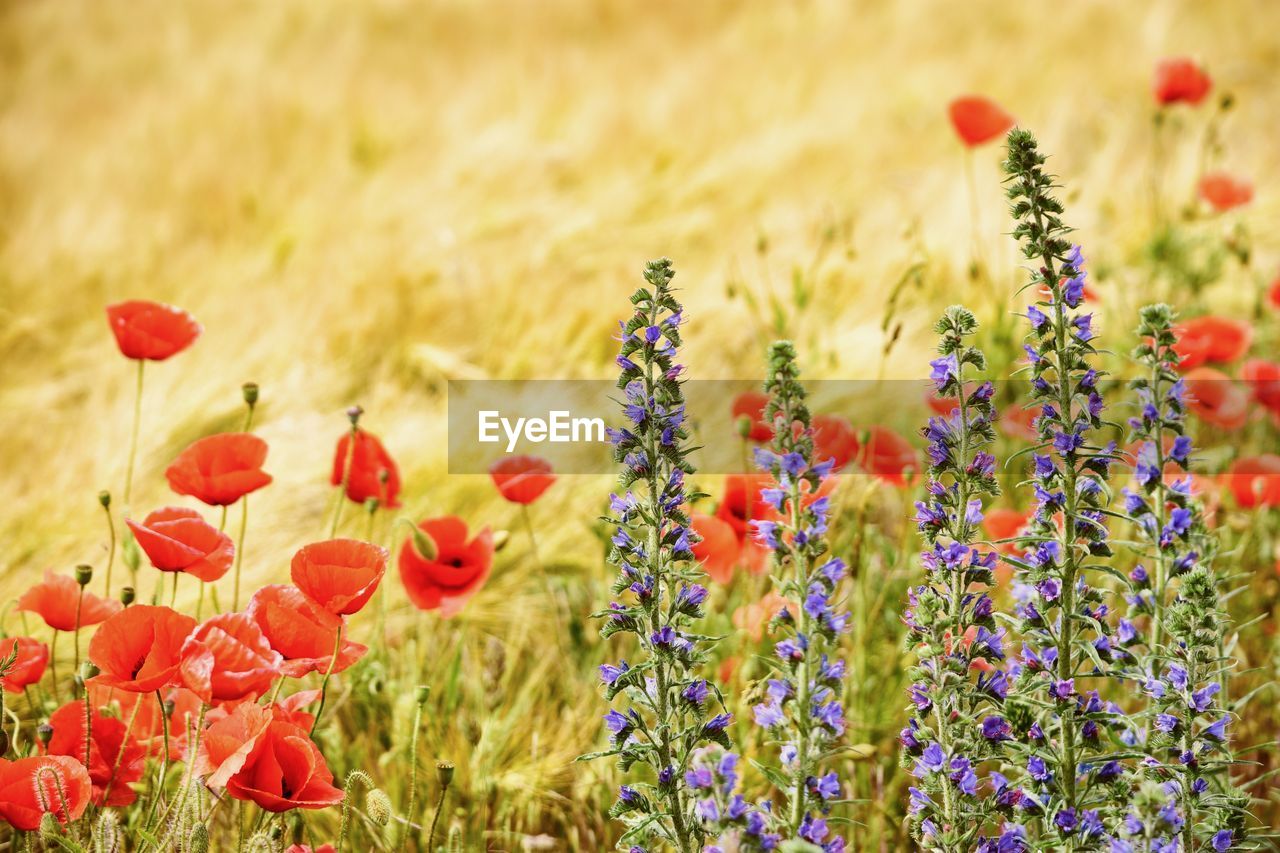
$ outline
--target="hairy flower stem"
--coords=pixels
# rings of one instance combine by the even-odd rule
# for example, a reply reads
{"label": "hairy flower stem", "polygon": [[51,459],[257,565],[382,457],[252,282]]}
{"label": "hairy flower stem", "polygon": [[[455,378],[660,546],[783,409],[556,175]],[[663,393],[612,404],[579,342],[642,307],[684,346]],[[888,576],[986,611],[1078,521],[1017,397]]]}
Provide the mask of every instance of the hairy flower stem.
{"label": "hairy flower stem", "polygon": [[137,359],[137,366],[134,409],[129,452],[127,459],[125,487],[123,492],[124,506],[127,511],[131,504],[131,489],[139,436],[143,393],[145,360]]}
{"label": "hairy flower stem", "polygon": [[313,736],[326,704],[328,683],[335,667],[337,658],[340,652],[343,636],[344,625],[340,622],[336,635],[335,643],[331,659],[322,679],[320,702],[310,732]]}
{"label": "hairy flower stem", "polygon": [[[419,764],[418,755],[418,745],[423,711],[428,695],[428,688],[419,686],[409,747],[410,763],[410,773],[409,792],[405,812],[406,820],[408,825],[402,833],[397,850],[403,850],[408,834],[408,827],[413,825],[416,817],[417,801],[417,788]],[[432,849],[429,843],[428,850]]]}
{"label": "hairy flower stem", "polygon": [[108,498],[104,498],[102,504],[106,518],[109,535],[109,544],[108,559],[105,574],[105,598],[113,597],[111,582],[117,543],[116,532]]}
{"label": "hairy flower stem", "polygon": [[[792,836],[797,836],[805,816],[805,783],[810,773],[809,747],[811,690],[810,661],[813,652],[808,650],[797,668],[797,758],[790,804],[790,828]],[[803,528],[801,480],[793,479],[790,488],[790,521],[793,529],[798,530]],[[793,551],[794,577],[802,596],[809,587],[808,558],[801,548]],[[802,602],[796,613],[798,635],[807,637],[810,633],[809,616]],[[784,397],[783,424],[789,429],[794,420],[791,396]]]}
{"label": "hairy flower stem", "polygon": [[147,816],[143,824],[149,827],[157,812],[158,805],[163,789],[169,766],[170,744],[169,731],[170,727],[163,697],[160,691],[156,689],[155,694],[158,705],[162,726],[162,750],[161,761],[152,794]]}

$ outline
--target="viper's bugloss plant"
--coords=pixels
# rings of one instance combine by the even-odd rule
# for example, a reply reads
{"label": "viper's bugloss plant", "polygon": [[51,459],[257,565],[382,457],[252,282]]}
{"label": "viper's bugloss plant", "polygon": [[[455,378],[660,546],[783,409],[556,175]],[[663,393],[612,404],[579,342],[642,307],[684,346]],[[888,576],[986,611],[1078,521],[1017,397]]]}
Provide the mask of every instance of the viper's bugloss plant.
{"label": "viper's bugloss plant", "polygon": [[609,432],[616,461],[622,465],[619,493],[610,496],[611,522],[616,525],[609,558],[621,571],[613,589],[619,600],[597,615],[606,619],[600,633],[606,638],[619,634],[634,634],[641,660],[600,666],[606,699],[623,698],[624,708],[610,710],[604,718],[613,748],[583,758],[617,756],[623,773],[645,764],[651,771],[651,778],[623,786],[609,814],[628,825],[618,845],[637,853],[659,839],[682,853],[700,850],[704,836],[702,820],[693,810],[698,797],[685,778],[694,751],[710,742],[729,748],[727,729],[731,721],[717,689],[700,675],[711,639],[695,632],[708,591],[699,583],[703,574],[691,550],[697,540],[685,507],[693,497],[685,486],[690,473],[682,382],[683,366],[676,361],[683,313],[669,286],[675,271],[667,258],[648,263],[643,274],[647,283],[632,294],[633,315],[621,324],[618,388],[624,392],[623,412],[629,425]]}
{"label": "viper's bugloss plant", "polygon": [[1004,628],[997,628],[991,590],[997,553],[973,544],[980,538],[985,500],[999,493],[993,454],[984,449],[994,441],[993,383],[966,381],[966,368],[981,373],[986,369],[984,353],[964,341],[977,330],[977,320],[967,309],[953,305],[938,322],[939,358],[931,362],[931,377],[938,395],[958,403],[948,416],[932,416],[922,434],[928,443],[929,478],[924,499],[916,503],[916,521],[927,546],[920,556],[926,582],[911,589],[905,619],[908,646],[916,650],[919,662],[911,669],[911,719],[900,735],[902,761],[915,777],[910,808],[913,835],[922,850],[967,851],[986,843],[984,832],[996,814],[996,800],[979,781],[978,767],[1000,755],[1013,734],[1002,708],[1008,687],[1004,667]]}
{"label": "viper's bugloss plant", "polygon": [[1106,524],[1110,494],[1106,481],[1116,454],[1114,443],[1099,445],[1104,404],[1097,385],[1103,374],[1092,365],[1096,355],[1092,315],[1082,310],[1086,275],[1080,247],[1072,245],[1044,158],[1031,133],[1017,128],[1008,135],[1007,192],[1024,256],[1037,264],[1028,286],[1040,296],[1025,312],[1031,328],[1025,348],[1029,363],[1031,404],[1039,409],[1029,485],[1037,504],[1024,540],[1025,557],[1008,559],[1019,571],[1018,629],[1025,640],[1015,679],[1017,715],[1011,718],[1022,787],[997,792],[1018,806],[1034,845],[1055,849],[1084,850],[1101,848],[1107,842],[1107,828],[1128,792],[1124,766],[1113,758],[1107,731],[1123,718],[1098,692],[1117,655],[1105,592],[1090,585],[1090,574],[1114,572],[1104,561],[1112,555]]}
{"label": "viper's bugloss plant", "polygon": [[760,494],[772,517],[752,521],[755,535],[771,552],[777,590],[789,603],[771,621],[785,635],[775,644],[766,699],[752,708],[755,722],[781,743],[780,764],[764,768],[785,798],[785,807],[777,811],[776,822],[785,836],[809,842],[828,852],[844,850],[844,840],[831,832],[826,817],[843,792],[838,775],[825,764],[845,731],[842,691],[845,663],[837,657],[838,635],[846,629],[849,616],[835,599],[837,585],[847,569],[843,560],[828,556],[826,537],[831,501],[824,488],[835,461],[816,459],[810,417],[792,343],[780,340],[770,349],[765,420],[773,425],[772,448],[756,450],[757,465],[772,478]]}
{"label": "viper's bugloss plant", "polygon": [[1139,685],[1148,705],[1127,740],[1145,754],[1141,766],[1142,785],[1121,827],[1124,849],[1149,850],[1179,848],[1186,851],[1234,849],[1244,838],[1247,797],[1231,786],[1230,716],[1223,702],[1230,671],[1223,647],[1227,619],[1219,606],[1220,588],[1212,567],[1217,542],[1206,526],[1189,474],[1194,444],[1185,429],[1186,387],[1179,373],[1173,310],[1164,304],[1142,308],[1134,358],[1146,371],[1131,382],[1138,410],[1128,421],[1137,450],[1133,484],[1124,490],[1124,509],[1135,525],[1141,562],[1131,572],[1130,612],[1135,621],[1121,621],[1119,635],[1132,653],[1130,677]]}

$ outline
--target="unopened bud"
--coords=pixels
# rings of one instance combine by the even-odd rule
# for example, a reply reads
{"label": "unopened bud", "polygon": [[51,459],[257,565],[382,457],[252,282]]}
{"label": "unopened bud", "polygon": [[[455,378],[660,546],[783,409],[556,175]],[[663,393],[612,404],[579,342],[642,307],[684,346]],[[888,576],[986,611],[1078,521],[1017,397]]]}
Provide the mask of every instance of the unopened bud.
{"label": "unopened bud", "polygon": [[371,820],[379,826],[386,826],[390,821],[393,815],[393,807],[389,797],[382,789],[373,788],[367,792],[365,800],[365,810]]}
{"label": "unopened bud", "polygon": [[111,495],[109,491],[103,490],[98,493],[98,502],[105,508],[109,508],[111,504]]}
{"label": "unopened bud", "polygon": [[510,532],[506,530],[499,530],[494,532],[493,537],[493,545],[495,552],[501,551],[508,543],[510,539]]}
{"label": "unopened bud", "polygon": [[175,702],[171,699],[163,701],[163,712],[165,717],[172,718],[175,708]]}
{"label": "unopened bud", "polygon": [[441,786],[447,789],[452,781],[455,766],[451,763],[442,761],[437,763],[436,767],[438,780]]}
{"label": "unopened bud", "polygon": [[251,407],[255,406],[259,398],[259,386],[253,382],[247,382],[242,385],[242,393],[244,401],[247,405]]}
{"label": "unopened bud", "polygon": [[191,853],[207,853],[209,846],[209,837],[208,830],[205,824],[201,823],[197,823],[191,830],[188,839],[187,850]]}
{"label": "unopened bud", "polygon": [[438,549],[433,538],[409,519],[401,517],[398,521],[408,527],[411,533],[413,549],[423,560],[434,561],[438,556]]}
{"label": "unopened bud", "polygon": [[379,499],[375,497],[365,499],[364,506],[365,511],[370,515],[372,515],[376,513],[380,505]]}
{"label": "unopened bud", "polygon": [[76,566],[75,571],[75,577],[78,584],[83,587],[89,584],[92,579],[93,573],[93,567],[87,564],[81,564]]}
{"label": "unopened bud", "polygon": [[100,668],[90,661],[85,661],[81,667],[81,676],[83,680],[87,681],[97,676],[100,672]]}
{"label": "unopened bud", "polygon": [[121,591],[121,601],[125,606],[129,606],[135,601],[136,595],[134,588],[131,586],[124,586]]}
{"label": "unopened bud", "polygon": [[746,439],[750,434],[752,430],[752,420],[749,416],[741,415],[736,420],[736,430],[739,436]]}
{"label": "unopened bud", "polygon": [[57,818],[53,812],[45,812],[41,818],[39,825],[39,833],[41,838],[45,840],[51,840],[59,836],[61,836],[62,832]]}

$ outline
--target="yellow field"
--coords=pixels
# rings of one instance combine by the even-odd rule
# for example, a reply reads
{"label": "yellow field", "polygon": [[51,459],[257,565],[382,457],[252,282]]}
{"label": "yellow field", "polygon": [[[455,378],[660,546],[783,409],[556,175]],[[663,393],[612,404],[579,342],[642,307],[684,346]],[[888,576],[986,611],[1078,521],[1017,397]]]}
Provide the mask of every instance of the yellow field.
{"label": "yellow field", "polygon": [[[1148,229],[1153,136],[1150,70],[1163,55],[1192,54],[1207,63],[1218,93],[1235,94],[1213,161],[1254,180],[1259,194],[1243,216],[1252,233],[1253,269],[1232,268],[1211,301],[1245,308],[1280,256],[1280,149],[1274,136],[1280,109],[1280,4],[1269,2],[1046,3],[644,2],[397,2],[131,2],[12,0],[0,6],[0,378],[0,600],[8,601],[46,570],[103,561],[108,536],[96,493],[123,488],[134,373],[116,351],[102,311],[106,303],[137,296],[185,306],[206,328],[191,352],[149,367],[133,503],[140,512],[172,502],[162,469],[193,438],[238,424],[242,381],[262,385],[259,424],[276,484],[254,497],[246,551],[247,586],[284,579],[294,549],[325,534],[330,456],[356,402],[402,466],[406,516],[451,513],[513,533],[489,584],[452,623],[414,613],[392,585],[390,625],[420,673],[404,675],[396,725],[409,713],[407,684],[425,680],[447,695],[450,665],[467,672],[424,736],[423,758],[448,757],[459,763],[460,822],[480,813],[494,849],[517,849],[522,836],[574,837],[576,849],[603,849],[608,828],[598,812],[612,768],[567,763],[596,744],[601,710],[590,668],[606,654],[596,646],[572,674],[545,643],[561,628],[530,560],[515,510],[498,499],[487,478],[445,476],[444,382],[451,378],[603,378],[612,376],[616,323],[648,257],[671,256],[688,308],[685,360],[696,378],[758,377],[763,344],[780,332],[795,337],[810,377],[920,376],[938,309],[965,300],[986,317],[1008,310],[1022,276],[998,184],[999,144],[978,149],[973,164],[987,277],[970,277],[971,220],[963,152],[945,118],[948,99],[972,91],[995,97],[1037,134],[1064,183],[1069,216],[1091,256],[1103,296],[1102,322],[1128,329],[1147,284],[1134,264]],[[588,613],[608,571],[590,526],[611,483],[606,477],[568,477],[533,508],[543,556],[574,612]],[[1188,201],[1208,108],[1175,113],[1183,143],[1169,151],[1164,184],[1171,198]],[[808,308],[794,307],[794,276],[813,289]],[[890,311],[888,293],[912,269],[915,273]],[[354,741],[332,761],[361,766]],[[885,314],[901,337],[886,353]]]}

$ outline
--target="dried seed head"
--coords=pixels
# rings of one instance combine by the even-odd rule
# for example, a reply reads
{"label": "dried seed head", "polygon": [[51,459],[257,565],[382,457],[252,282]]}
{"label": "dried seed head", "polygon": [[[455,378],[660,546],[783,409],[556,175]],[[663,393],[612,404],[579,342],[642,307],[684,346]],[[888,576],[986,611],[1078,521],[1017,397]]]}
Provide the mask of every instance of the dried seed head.
{"label": "dried seed head", "polygon": [[75,569],[75,577],[78,584],[82,587],[86,586],[92,579],[93,575],[93,566],[86,564],[78,564]]}
{"label": "dried seed head", "polygon": [[437,763],[436,767],[438,780],[442,787],[446,789],[451,785],[454,772],[454,764],[442,761]]}
{"label": "dried seed head", "polygon": [[370,819],[380,826],[384,826],[389,823],[393,815],[393,807],[389,796],[379,788],[373,788],[368,791],[365,800],[365,809]]}

